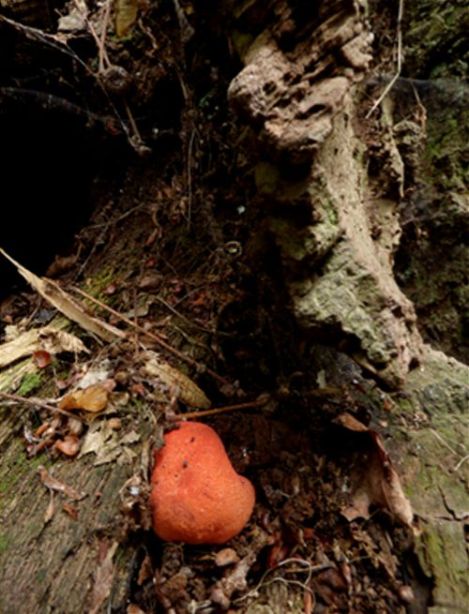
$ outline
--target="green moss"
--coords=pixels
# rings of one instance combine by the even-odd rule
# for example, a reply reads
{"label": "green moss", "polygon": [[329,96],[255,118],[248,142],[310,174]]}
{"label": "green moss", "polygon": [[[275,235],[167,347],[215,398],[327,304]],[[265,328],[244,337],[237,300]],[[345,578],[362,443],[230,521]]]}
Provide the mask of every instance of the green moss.
{"label": "green moss", "polygon": [[40,465],[48,466],[50,463],[45,453],[31,459],[28,458],[24,450],[17,450],[15,454],[14,461],[10,463],[4,461],[2,468],[2,474],[0,477],[0,494],[4,495],[16,486],[20,479],[28,472],[35,472]]}
{"label": "green moss", "polygon": [[7,550],[8,544],[8,540],[7,536],[1,533],[0,534],[0,554],[1,554]]}
{"label": "green moss", "polygon": [[105,289],[115,280],[116,274],[113,268],[109,267],[103,267],[103,269],[94,273],[92,278],[88,280],[85,290],[91,296],[95,298],[99,298],[104,289]]}
{"label": "green moss", "polygon": [[457,76],[465,78],[469,61],[469,53],[465,44],[467,28],[469,27],[469,15],[467,11],[467,2],[463,0],[454,0],[450,3],[445,0],[416,0],[406,5],[404,13],[404,41],[407,71],[415,77],[436,78],[440,77]]}
{"label": "green moss", "polygon": [[40,387],[42,382],[42,374],[38,372],[26,374],[22,379],[21,384],[18,390],[18,395],[22,396],[26,396],[32,392]]}

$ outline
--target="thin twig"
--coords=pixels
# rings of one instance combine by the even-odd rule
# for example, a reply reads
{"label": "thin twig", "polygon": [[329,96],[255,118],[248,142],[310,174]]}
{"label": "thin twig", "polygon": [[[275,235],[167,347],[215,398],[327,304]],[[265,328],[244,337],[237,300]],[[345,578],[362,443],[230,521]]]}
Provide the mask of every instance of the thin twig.
{"label": "thin twig", "polygon": [[397,69],[395,74],[382,93],[373,105],[366,115],[367,120],[378,107],[390,91],[401,74],[402,66],[402,32],[401,25],[404,8],[404,0],[399,0],[399,4],[396,30],[397,42]]}
{"label": "thin twig", "polygon": [[99,64],[100,70],[104,69],[104,65],[105,61],[110,65],[110,61],[106,49],[106,38],[111,8],[111,0],[106,0],[106,2],[104,10],[104,14],[101,26],[101,34],[99,42]]}
{"label": "thin twig", "polygon": [[99,60],[98,65],[98,74],[102,74],[106,68],[110,68],[111,64],[105,48],[105,36],[106,24],[104,24],[104,37],[101,38],[98,34],[91,21],[88,17],[87,13],[83,12],[78,0],[75,0],[74,4],[81,13],[85,21],[89,31],[91,35],[95,42],[96,46],[98,50],[98,56]]}
{"label": "thin twig", "polygon": [[[446,447],[450,452],[456,456],[460,456],[460,454],[452,447],[449,444],[438,432],[433,429],[430,429],[430,431],[435,438],[440,441],[442,445]],[[458,443],[458,442],[454,442],[458,445],[465,451],[466,451],[464,445]]]}
{"label": "thin twig", "polygon": [[28,397],[28,398],[18,395],[1,391],[0,392],[0,397],[7,399],[16,403],[23,403],[37,408],[38,407],[47,410],[51,412],[60,414],[65,416],[69,418],[73,418],[83,422],[86,421],[77,414],[73,414],[52,405],[51,405],[36,397]]}
{"label": "thin twig", "polygon": [[211,416],[234,411],[261,407],[268,403],[269,398],[263,398],[248,402],[206,410],[185,413],[183,414],[178,414],[171,416],[170,420],[183,420]]}
{"label": "thin twig", "polygon": [[[172,306],[159,296],[155,296],[156,300],[176,316],[184,321],[189,325],[207,333],[214,334],[215,331],[205,327],[191,320],[186,316]],[[226,333],[217,333],[227,337],[229,335]]]}
{"label": "thin twig", "polygon": [[199,371],[208,373],[214,379],[224,386],[231,386],[230,382],[209,368],[183,353],[170,345],[160,336],[146,329],[94,297],[77,287],[72,286],[72,290],[89,300],[98,306],[135,329],[138,330],[146,336],[151,339],[172,354],[195,368]]}
{"label": "thin twig", "polygon": [[458,463],[454,466],[453,471],[457,472],[464,463],[468,460],[469,460],[469,455],[466,455],[466,456],[460,459]]}

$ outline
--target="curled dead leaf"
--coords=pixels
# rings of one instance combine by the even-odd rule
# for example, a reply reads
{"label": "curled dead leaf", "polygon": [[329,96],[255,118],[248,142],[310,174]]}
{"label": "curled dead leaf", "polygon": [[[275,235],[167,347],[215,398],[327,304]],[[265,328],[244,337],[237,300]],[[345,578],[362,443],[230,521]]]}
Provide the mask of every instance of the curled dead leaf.
{"label": "curled dead leaf", "polygon": [[97,568],[95,573],[94,584],[91,596],[91,603],[88,611],[91,614],[97,614],[108,597],[111,591],[115,570],[113,559],[118,546],[117,542],[112,543],[108,548],[106,543],[105,545],[107,552]]}
{"label": "curled dead leaf", "polygon": [[78,501],[86,497],[86,492],[78,491],[64,483],[51,476],[47,470],[43,465],[38,468],[38,473],[42,484],[52,491],[62,492],[64,494],[70,499]]}
{"label": "curled dead leaf", "polygon": [[157,353],[148,351],[145,355],[145,363],[144,368],[147,374],[157,378],[176,394],[177,398],[187,405],[195,408],[208,409],[212,404],[203,391],[186,375],[163,360]]}
{"label": "curled dead leaf", "polygon": [[70,504],[71,503],[64,502],[63,507],[63,511],[69,515],[74,521],[78,520],[78,511],[77,507]]}
{"label": "curled dead leaf", "polygon": [[115,7],[116,14],[115,15],[115,28],[117,37],[121,38],[129,34],[137,19],[139,5],[138,0],[117,0]]}
{"label": "curled dead leaf", "polygon": [[342,510],[342,514],[350,521],[359,517],[369,518],[371,505],[386,509],[407,526],[412,526],[413,514],[411,505],[403,490],[399,476],[393,465],[391,459],[386,451],[380,435],[375,431],[367,427],[348,413],[343,413],[336,419],[337,423],[351,431],[368,435],[367,451],[363,462],[352,477],[353,483],[350,505]]}
{"label": "curled dead leaf", "polygon": [[33,359],[39,369],[43,369],[50,365],[52,361],[52,357],[51,357],[50,353],[44,350],[38,350],[33,353]]}
{"label": "curled dead leaf", "polygon": [[100,384],[93,385],[81,390],[77,390],[66,395],[59,403],[59,408],[65,410],[72,410],[79,409],[94,413],[98,413],[104,410],[107,406],[109,394],[108,387],[102,383]]}
{"label": "curled dead leaf", "polygon": [[66,456],[71,457],[75,457],[78,453],[80,449],[80,441],[76,435],[68,435],[62,440],[57,440],[53,447]]}
{"label": "curled dead leaf", "polygon": [[44,524],[47,524],[53,518],[55,511],[54,496],[52,490],[50,493],[50,500],[44,516]]}

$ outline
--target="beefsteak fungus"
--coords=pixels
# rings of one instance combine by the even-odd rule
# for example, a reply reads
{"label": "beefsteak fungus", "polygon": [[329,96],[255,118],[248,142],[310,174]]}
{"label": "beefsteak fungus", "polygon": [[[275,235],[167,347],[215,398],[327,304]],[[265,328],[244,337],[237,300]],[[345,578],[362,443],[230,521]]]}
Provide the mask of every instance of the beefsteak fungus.
{"label": "beefsteak fungus", "polygon": [[163,540],[183,542],[189,544],[220,544],[226,542],[241,532],[251,516],[255,502],[255,491],[249,480],[237,474],[232,465],[222,442],[216,432],[209,426],[196,422],[183,422],[178,424],[178,428],[166,434],[164,440],[165,445],[155,455],[155,465],[152,476],[151,504],[152,508],[153,527],[157,535]]}

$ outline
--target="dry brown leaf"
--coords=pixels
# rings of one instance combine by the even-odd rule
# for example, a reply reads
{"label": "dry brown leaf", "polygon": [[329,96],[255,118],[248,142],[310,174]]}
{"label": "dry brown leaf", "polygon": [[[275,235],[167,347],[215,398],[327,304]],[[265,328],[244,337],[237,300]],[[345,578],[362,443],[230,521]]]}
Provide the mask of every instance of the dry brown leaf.
{"label": "dry brown leaf", "polygon": [[94,453],[97,455],[101,454],[108,446],[113,449],[117,446],[117,442],[116,435],[101,425],[96,423],[95,425],[92,425],[86,434],[80,452],[80,457],[90,453]]}
{"label": "dry brown leaf", "polygon": [[137,20],[139,4],[138,0],[117,0],[115,6],[115,28],[117,37],[120,38],[126,36],[130,31]]}
{"label": "dry brown leaf", "polygon": [[66,395],[59,403],[59,408],[65,410],[84,410],[93,413],[98,413],[104,410],[107,406],[109,394],[108,387],[103,384],[96,384],[83,389],[78,389]]}
{"label": "dry brown leaf", "polygon": [[231,548],[223,548],[216,553],[215,558],[215,565],[218,567],[223,567],[237,563],[239,561],[239,557],[235,550]]}
{"label": "dry brown leaf", "polygon": [[74,506],[64,501],[63,506],[63,511],[69,515],[74,521],[78,520],[78,509]]}
{"label": "dry brown leaf", "polygon": [[[58,354],[62,352],[69,352],[74,354],[83,353],[89,353],[89,351],[78,337],[66,331],[62,330],[49,329],[48,327],[42,331],[40,331],[41,344],[43,349],[53,354]],[[64,321],[67,326],[69,321]]]}
{"label": "dry brown leaf", "polygon": [[44,524],[47,524],[53,518],[55,511],[54,496],[52,491],[50,491],[50,500],[44,516]]}
{"label": "dry brown leaf", "polygon": [[42,483],[45,486],[50,490],[54,491],[61,492],[69,498],[73,500],[78,501],[86,497],[86,493],[78,491],[69,486],[50,475],[46,468],[44,466],[40,466],[38,469],[39,476]]}
{"label": "dry brown leaf", "polygon": [[369,431],[368,427],[361,422],[349,413],[346,412],[339,415],[334,421],[347,429],[356,432],[367,432]]}
{"label": "dry brown leaf", "polygon": [[101,607],[110,594],[114,577],[115,568],[112,560],[118,546],[118,542],[114,542],[109,548],[105,557],[96,570],[93,589],[91,599],[90,609],[88,610],[89,614],[97,614],[101,609]]}
{"label": "dry brown leaf", "polygon": [[103,321],[87,314],[82,306],[77,302],[56,283],[51,280],[37,276],[20,264],[0,248],[0,253],[7,259],[16,266],[17,270],[36,291],[47,301],[68,318],[76,323],[89,332],[106,341],[111,341],[125,337],[125,333]]}
{"label": "dry brown leaf", "polygon": [[66,435],[63,440],[59,440],[55,442],[54,447],[63,454],[69,457],[73,457],[77,455],[80,449],[80,443],[79,438],[75,435]]}
{"label": "dry brown leaf", "polygon": [[39,369],[43,369],[50,365],[52,361],[52,358],[49,352],[42,350],[38,350],[33,353],[33,359],[35,363]]}
{"label": "dry brown leaf", "polygon": [[412,527],[413,513],[411,505],[404,492],[398,475],[378,433],[368,428],[349,414],[343,413],[335,421],[351,431],[367,434],[369,439],[369,447],[366,457],[364,456],[362,466],[358,469],[353,477],[353,485],[350,505],[342,510],[342,514],[350,521],[358,517],[369,518],[370,514],[370,506],[376,506],[386,509],[397,518],[407,525]]}
{"label": "dry brown leaf", "polygon": [[85,437],[81,449],[79,457],[93,452],[96,456],[93,466],[98,466],[116,461],[121,464],[125,464],[134,460],[135,454],[128,446],[136,443],[140,440],[140,436],[134,430],[119,438],[117,432],[111,428],[108,422],[92,424]]}
{"label": "dry brown leaf", "polygon": [[256,559],[256,554],[252,552],[240,560],[233,568],[228,571],[222,579],[217,582],[212,590],[211,597],[212,601],[224,609],[228,609],[231,603],[231,598],[234,592],[241,592],[247,589],[247,576],[252,566]]}
{"label": "dry brown leaf", "polygon": [[158,378],[162,382],[168,387],[170,391],[174,391],[178,399],[182,402],[191,407],[205,409],[210,407],[211,403],[203,391],[188,377],[183,373],[166,362],[155,352],[149,351],[145,353],[145,363],[144,368],[148,375]]}
{"label": "dry brown leaf", "polygon": [[148,580],[153,576],[153,569],[150,557],[147,554],[141,564],[137,580],[137,586],[141,586]]}
{"label": "dry brown leaf", "polygon": [[68,322],[63,319],[57,319],[52,323],[45,327],[31,330],[22,333],[13,339],[0,345],[0,369],[24,357],[29,356],[35,352],[40,351],[46,351],[52,354],[57,354],[64,351],[76,353],[88,352],[81,340],[71,334],[61,330]]}

